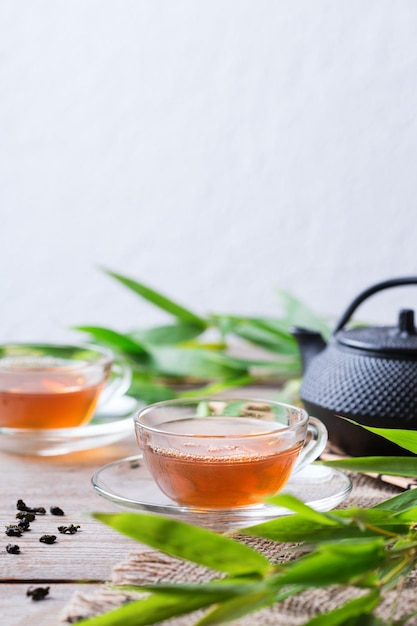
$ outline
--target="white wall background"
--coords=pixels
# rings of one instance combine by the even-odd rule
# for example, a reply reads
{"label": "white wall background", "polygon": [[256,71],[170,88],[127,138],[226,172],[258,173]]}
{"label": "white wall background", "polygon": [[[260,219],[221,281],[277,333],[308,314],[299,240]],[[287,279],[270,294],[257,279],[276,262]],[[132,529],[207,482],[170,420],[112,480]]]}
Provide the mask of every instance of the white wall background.
{"label": "white wall background", "polygon": [[[161,322],[161,314],[104,275],[98,267],[105,266],[143,281],[202,313],[211,311],[250,314],[279,314],[275,287],[287,288],[322,313],[339,314],[359,291],[375,282],[397,275],[417,274],[417,2],[411,0],[22,0],[0,4],[0,250],[1,278],[0,341],[79,338],[69,327],[78,324],[110,325],[120,330]],[[417,302],[417,287],[377,297],[369,314],[391,324],[401,297],[411,306]]]}

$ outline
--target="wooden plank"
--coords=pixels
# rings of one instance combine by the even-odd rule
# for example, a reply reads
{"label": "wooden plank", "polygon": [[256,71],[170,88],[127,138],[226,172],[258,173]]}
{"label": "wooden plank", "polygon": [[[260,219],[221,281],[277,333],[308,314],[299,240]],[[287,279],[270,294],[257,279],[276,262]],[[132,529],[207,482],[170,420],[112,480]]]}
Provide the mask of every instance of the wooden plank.
{"label": "wooden plank", "polygon": [[[10,537],[3,533],[0,545],[0,551],[4,555],[0,560],[0,579],[4,581],[62,580],[67,581],[92,580],[107,580],[113,565],[126,557],[133,547],[137,548],[136,542],[119,534],[89,517],[88,513],[92,511],[120,511],[120,508],[100,497],[91,487],[91,476],[102,464],[139,452],[132,439],[123,444],[60,457],[40,458],[0,454],[0,472],[3,477],[1,489],[0,529],[16,522],[16,501],[21,498],[30,507],[44,506],[48,511],[46,515],[38,515],[31,525],[31,530],[18,537]],[[73,535],[64,535],[58,532],[57,526],[71,524],[80,525],[80,531]],[[45,534],[55,534],[58,540],[52,545],[41,543],[38,539]],[[7,543],[20,545],[20,555],[6,554]],[[65,511],[65,517],[52,516],[49,512],[51,506],[59,506]]]}
{"label": "wooden plank", "polygon": [[36,602],[26,595],[29,584],[0,584],[0,613],[2,620],[2,624],[9,626],[26,626],[30,625],[47,626],[56,626],[61,623],[60,619],[65,607],[68,603],[76,591],[80,591],[84,593],[92,593],[99,587],[96,584],[86,585],[54,583],[50,585],[50,589],[48,597],[44,600]]}

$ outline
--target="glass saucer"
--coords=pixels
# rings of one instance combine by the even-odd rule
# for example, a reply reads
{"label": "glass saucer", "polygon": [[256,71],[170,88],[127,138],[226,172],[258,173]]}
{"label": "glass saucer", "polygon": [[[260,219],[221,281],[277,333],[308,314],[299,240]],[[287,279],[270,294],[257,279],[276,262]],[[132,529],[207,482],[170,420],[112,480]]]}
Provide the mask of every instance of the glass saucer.
{"label": "glass saucer", "polygon": [[[267,504],[262,504],[230,509],[200,509],[192,507],[180,506],[168,498],[156,485],[146,468],[141,455],[137,455],[113,462],[104,466],[97,471],[92,478],[93,487],[101,496],[119,505],[140,511],[152,512],[168,516],[218,531],[225,531],[259,523],[292,513],[287,509]],[[318,511],[328,511],[335,507],[348,496],[352,487],[350,479],[343,472],[328,467],[312,464],[291,477],[282,493],[291,493]]]}
{"label": "glass saucer", "polygon": [[54,456],[108,445],[116,442],[134,433],[133,414],[139,407],[139,402],[130,396],[124,396],[109,403],[96,412],[92,420],[85,426],[61,429],[17,429],[0,427],[0,451],[21,455]]}

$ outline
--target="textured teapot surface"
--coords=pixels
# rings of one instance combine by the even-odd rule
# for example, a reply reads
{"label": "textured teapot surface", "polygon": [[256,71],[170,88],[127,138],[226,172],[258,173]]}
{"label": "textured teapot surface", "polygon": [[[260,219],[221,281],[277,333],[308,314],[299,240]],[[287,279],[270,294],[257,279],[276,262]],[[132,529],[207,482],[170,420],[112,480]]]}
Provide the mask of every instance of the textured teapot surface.
{"label": "textured teapot surface", "polygon": [[[392,420],[399,420],[404,428],[409,424],[417,427],[417,359],[407,360],[403,358],[391,358],[361,354],[352,350],[344,349],[331,342],[324,351],[314,358],[304,376],[300,392],[303,399],[346,416],[354,417],[358,416],[374,418],[379,421],[377,425],[382,426],[381,421]],[[396,427],[395,423],[389,427]]]}
{"label": "textured teapot surface", "polygon": [[346,329],[345,324],[358,304],[369,295],[384,288],[417,282],[417,277],[409,279],[396,279],[379,284],[360,295],[339,322],[327,346],[306,364],[300,391],[300,395],[309,413],[323,420],[329,430],[330,440],[350,454],[406,454],[406,452],[361,428],[352,426],[337,416],[347,417],[363,425],[376,427],[417,429],[417,332],[414,325],[414,312],[408,309],[401,311],[397,325]]}

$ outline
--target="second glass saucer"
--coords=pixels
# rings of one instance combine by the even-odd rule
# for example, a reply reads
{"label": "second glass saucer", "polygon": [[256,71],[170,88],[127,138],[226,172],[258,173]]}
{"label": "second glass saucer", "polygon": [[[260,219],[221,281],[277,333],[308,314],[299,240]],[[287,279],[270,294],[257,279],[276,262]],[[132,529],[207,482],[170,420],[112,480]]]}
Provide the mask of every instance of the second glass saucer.
{"label": "second glass saucer", "polygon": [[47,429],[33,429],[0,427],[0,451],[21,455],[52,456],[67,454],[73,452],[95,448],[111,444],[121,440],[130,435],[134,435],[133,414],[140,404],[137,400],[129,396],[123,396],[117,400],[97,411],[92,420],[87,425],[71,428]]}
{"label": "second glass saucer", "polygon": [[[157,486],[147,470],[140,454],[113,462],[104,466],[97,471],[92,478],[93,487],[101,496],[121,506],[136,510],[156,513],[165,515],[214,530],[222,532],[260,523],[291,513],[288,509],[267,504],[227,509],[200,509],[192,507],[180,506],[166,496]],[[318,511],[327,511],[333,509],[348,496],[352,487],[351,481],[343,472],[324,466],[312,464],[291,477],[282,493],[290,493]]]}

